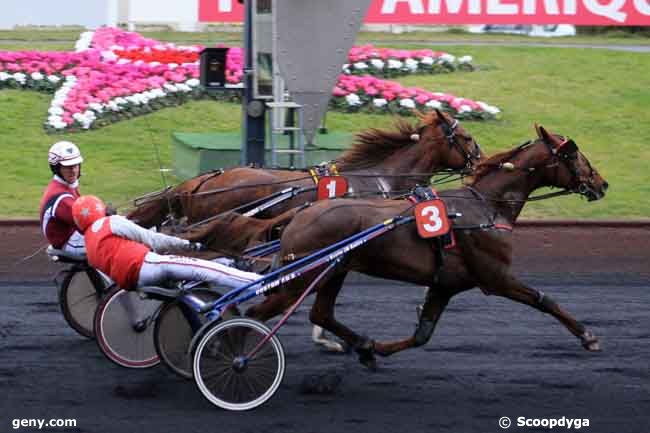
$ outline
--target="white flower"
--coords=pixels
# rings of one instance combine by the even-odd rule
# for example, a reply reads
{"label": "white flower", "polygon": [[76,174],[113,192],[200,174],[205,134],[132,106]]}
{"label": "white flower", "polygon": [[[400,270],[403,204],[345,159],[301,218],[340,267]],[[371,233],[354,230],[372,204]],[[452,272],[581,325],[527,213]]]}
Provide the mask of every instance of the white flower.
{"label": "white flower", "polygon": [[445,53],[438,58],[439,61],[445,63],[453,63],[455,60],[455,56]]}
{"label": "white flower", "polygon": [[47,80],[54,84],[58,83],[58,82],[62,79],[55,75],[48,75],[47,78]]}
{"label": "white flower", "polygon": [[342,72],[345,74],[350,74],[350,65],[348,64],[343,64],[342,68]]}
{"label": "white flower", "polygon": [[85,118],[83,114],[78,112],[72,115],[73,119],[81,123]]}
{"label": "white flower", "polygon": [[116,63],[121,65],[131,63],[131,59],[121,58]]}
{"label": "white flower", "polygon": [[434,109],[438,109],[442,108],[442,104],[438,101],[436,100],[430,100],[424,105],[427,107]]}
{"label": "white flower", "polygon": [[121,97],[119,97],[114,99],[115,104],[127,104],[128,102],[125,98]]}
{"label": "white flower", "polygon": [[351,93],[345,96],[345,98],[348,105],[353,106],[357,106],[362,104],[360,97],[357,94]]}
{"label": "white flower", "polygon": [[433,64],[434,63],[434,59],[433,58],[429,56],[425,56],[420,59],[420,61],[422,64],[429,65],[429,66]]}
{"label": "white flower", "polygon": [[464,104],[462,105],[461,105],[458,111],[459,111],[459,113],[467,112],[471,112],[472,110],[470,106]]}
{"label": "white flower", "polygon": [[191,87],[195,87],[199,85],[200,83],[199,79],[193,78],[186,81],[186,84]]}
{"label": "white flower", "polygon": [[167,83],[163,86],[167,91],[172,92],[176,92],[179,90],[176,85],[168,83]]}
{"label": "white flower", "polygon": [[368,68],[368,66],[366,63],[362,62],[357,62],[353,64],[353,65],[355,69],[364,70]]}
{"label": "white flower", "polygon": [[50,122],[50,125],[56,129],[64,129],[67,125],[65,122],[61,121],[59,122]]}
{"label": "white flower", "polygon": [[78,52],[84,51],[90,48],[92,41],[94,33],[95,32],[89,31],[87,32],[83,32],[75,44],[75,51]]}
{"label": "white flower", "polygon": [[405,108],[412,109],[416,107],[415,101],[413,99],[407,98],[403,98],[405,99],[400,100],[400,106],[404,107]]}
{"label": "white flower", "polygon": [[458,57],[458,62],[461,64],[468,64],[472,62],[474,57],[467,55],[459,58]]}
{"label": "white flower", "polygon": [[149,66],[154,67],[161,65],[161,63],[156,61],[152,61],[154,62],[148,62]]}
{"label": "white flower", "polygon": [[418,68],[418,62],[415,60],[411,58],[407,58],[404,63],[406,67],[407,68],[408,68],[410,72],[415,72]]}
{"label": "white flower", "polygon": [[168,68],[172,70],[178,67],[179,65],[176,63],[169,63],[168,66]]}
{"label": "white flower", "polygon": [[33,80],[39,81],[44,79],[45,78],[43,74],[39,72],[34,72],[30,74],[30,75]]}
{"label": "white flower", "polygon": [[64,112],[64,110],[59,106],[53,106],[48,109],[48,113],[54,116],[59,116],[63,114]]}
{"label": "white flower", "polygon": [[107,103],[107,108],[115,112],[120,111],[120,107],[119,106],[115,101],[111,101]]}
{"label": "white flower", "polygon": [[12,77],[11,76],[11,75],[5,72],[0,72],[0,81],[5,81]]}
{"label": "white flower", "polygon": [[17,72],[19,73],[14,73],[13,76],[14,80],[18,81],[19,83],[24,84],[26,80],[26,75],[23,73]]}
{"label": "white flower", "polygon": [[102,59],[108,61],[113,61],[118,60],[118,57],[113,51],[107,50],[101,52]]}
{"label": "white flower", "polygon": [[373,67],[380,70],[384,68],[385,64],[385,62],[384,61],[380,59],[375,58],[370,61],[370,62]]}
{"label": "white flower", "polygon": [[403,64],[401,61],[394,59],[388,59],[388,68],[391,69],[398,69],[402,68]]}
{"label": "white flower", "polygon": [[378,108],[384,107],[388,102],[386,99],[382,98],[377,98],[373,99],[373,105]]}
{"label": "white flower", "polygon": [[190,92],[193,90],[188,85],[183,83],[179,83],[178,85],[177,83],[177,89],[178,87],[179,91],[186,92]]}
{"label": "white flower", "polygon": [[486,109],[484,110],[490,114],[495,115],[501,112],[501,111],[498,107],[494,106],[490,106],[488,105]]}
{"label": "white flower", "polygon": [[89,104],[89,108],[99,113],[101,113],[103,110],[103,106],[100,104],[95,102]]}

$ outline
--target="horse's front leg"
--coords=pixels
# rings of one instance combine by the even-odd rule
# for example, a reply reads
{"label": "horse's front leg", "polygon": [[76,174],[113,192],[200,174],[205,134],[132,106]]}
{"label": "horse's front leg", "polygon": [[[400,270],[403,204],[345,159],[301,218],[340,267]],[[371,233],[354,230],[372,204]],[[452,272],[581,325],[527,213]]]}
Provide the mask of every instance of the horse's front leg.
{"label": "horse's front leg", "polygon": [[494,286],[494,290],[488,286],[482,285],[481,287],[487,291],[530,306],[553,316],[558,320],[574,335],[581,340],[582,345],[586,350],[593,351],[600,351],[600,346],[598,338],[584,326],[563,309],[552,299],[547,295],[542,292],[529,287],[512,276],[508,276],[498,288]]}
{"label": "horse's front leg", "polygon": [[388,356],[400,351],[415,347],[421,346],[428,342],[435,329],[441,315],[448,303],[450,298],[449,295],[441,293],[439,289],[433,288],[429,288],[419,316],[419,321],[415,333],[410,337],[405,339],[392,342],[375,342],[374,347],[376,353],[382,356]]}
{"label": "horse's front leg", "polygon": [[310,319],[312,323],[321,327],[329,331],[340,338],[358,353],[360,362],[372,370],[377,370],[376,361],[374,355],[374,342],[368,338],[360,335],[336,320],[334,313],[335,302],[347,273],[343,273],[333,277],[322,286],[318,290],[316,298],[310,312]]}

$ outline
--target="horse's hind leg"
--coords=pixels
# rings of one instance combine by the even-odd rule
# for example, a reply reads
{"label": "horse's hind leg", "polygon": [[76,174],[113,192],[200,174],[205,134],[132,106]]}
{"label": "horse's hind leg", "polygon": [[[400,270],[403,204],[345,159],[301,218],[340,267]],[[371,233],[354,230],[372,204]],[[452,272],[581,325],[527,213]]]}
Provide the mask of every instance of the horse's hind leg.
{"label": "horse's hind leg", "polygon": [[583,347],[587,350],[592,351],[596,351],[600,350],[600,345],[596,336],[585,328],[585,327],[557,304],[553,299],[541,292],[527,286],[510,275],[503,285],[496,290],[492,290],[487,287],[482,287],[491,293],[511,299],[515,301],[529,305],[545,313],[552,315],[558,320],[574,335],[581,340]]}
{"label": "horse's hind leg", "polygon": [[382,356],[388,356],[400,351],[411,348],[421,346],[428,342],[434,330],[441,315],[448,303],[450,298],[447,294],[440,293],[440,291],[434,288],[429,288],[426,297],[425,302],[419,315],[419,321],[415,333],[410,337],[405,339],[392,342],[375,342],[374,346],[376,353]]}
{"label": "horse's hind leg", "polygon": [[373,341],[363,336],[359,335],[335,319],[334,310],[335,302],[347,273],[347,272],[334,276],[318,289],[317,295],[310,313],[310,319],[313,324],[320,326],[329,331],[344,341],[358,353],[360,362],[372,370],[376,370],[376,361],[374,357]]}

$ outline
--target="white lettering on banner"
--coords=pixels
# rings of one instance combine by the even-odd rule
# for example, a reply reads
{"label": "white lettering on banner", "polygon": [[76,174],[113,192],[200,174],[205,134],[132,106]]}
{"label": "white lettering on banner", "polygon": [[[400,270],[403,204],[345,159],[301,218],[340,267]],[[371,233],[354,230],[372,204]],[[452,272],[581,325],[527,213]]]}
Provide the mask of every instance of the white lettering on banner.
{"label": "white lettering on banner", "polygon": [[218,8],[219,12],[232,12],[232,0],[219,0],[218,4]]}
{"label": "white lettering on banner", "polygon": [[[464,0],[430,0],[428,7],[428,14],[439,14],[441,11],[441,6],[442,2],[445,2],[448,13],[457,13],[460,11],[462,4]],[[481,0],[468,0],[469,5],[468,8],[468,14],[481,14]]]}
{"label": "white lettering on banner", "polygon": [[565,0],[564,2],[564,6],[563,10],[564,14],[569,15],[576,15],[577,11],[576,0]]}
{"label": "white lettering on banner", "polygon": [[583,0],[585,6],[588,10],[596,15],[607,17],[615,21],[624,22],[628,14],[620,11],[620,10],[624,5],[626,0],[613,0],[608,4],[604,5],[599,3],[599,0]]}
{"label": "white lettering on banner", "polygon": [[496,15],[514,15],[518,14],[518,9],[517,5],[511,4],[502,4],[500,0],[487,0],[487,14]]}
{"label": "white lettering on banner", "polygon": [[411,13],[416,14],[424,14],[423,0],[385,0],[382,6],[381,13],[384,14],[393,14],[396,12],[397,4],[400,3],[408,3]]}
{"label": "white lettering on banner", "polygon": [[[547,14],[552,15],[559,15],[559,8],[556,0],[543,0],[545,10]],[[538,0],[523,0],[523,13],[528,15],[532,15],[536,14],[536,8]]]}
{"label": "white lettering on banner", "polygon": [[643,14],[644,15],[650,15],[650,0],[634,0],[634,2],[635,6],[639,13]]}

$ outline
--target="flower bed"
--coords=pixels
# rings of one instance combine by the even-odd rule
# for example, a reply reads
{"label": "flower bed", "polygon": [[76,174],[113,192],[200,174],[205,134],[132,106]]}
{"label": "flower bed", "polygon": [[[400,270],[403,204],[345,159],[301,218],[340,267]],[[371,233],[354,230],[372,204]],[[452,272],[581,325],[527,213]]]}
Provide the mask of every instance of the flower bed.
{"label": "flower bed", "polygon": [[[84,32],[75,45],[76,52],[0,52],[0,88],[23,88],[54,93],[45,127],[49,132],[95,128],[117,121],[208,96],[199,86],[199,55],[203,46],[179,46],[146,38],[136,33],[110,28],[103,28],[93,32]],[[389,112],[411,115],[413,107],[422,110],[437,108],[445,110],[460,118],[486,119],[494,117],[500,110],[487,104],[442,93],[433,93],[423,89],[403,87],[398,83],[360,74],[372,74],[384,77],[410,73],[431,73],[461,69],[472,70],[471,58],[456,59],[448,54],[429,50],[408,51],[377,48],[368,45],[351,49],[349,57],[351,64],[346,65],[333,92],[332,108],[345,111]],[[243,53],[241,47],[228,49],[226,73],[227,86],[233,89],[219,94],[218,99],[238,100],[243,77]]]}

